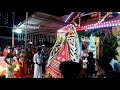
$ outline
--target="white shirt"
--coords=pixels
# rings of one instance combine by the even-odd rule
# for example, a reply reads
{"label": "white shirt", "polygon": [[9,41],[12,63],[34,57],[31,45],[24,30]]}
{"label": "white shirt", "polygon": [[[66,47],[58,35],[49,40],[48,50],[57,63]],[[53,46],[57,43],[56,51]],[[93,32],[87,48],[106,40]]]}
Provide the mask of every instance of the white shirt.
{"label": "white shirt", "polygon": [[112,59],[110,63],[111,67],[112,66],[114,72],[114,65],[115,63],[119,63],[117,60],[113,59]]}
{"label": "white shirt", "polygon": [[83,50],[81,53],[82,58],[83,57],[88,57],[89,56],[86,52],[85,54]]}
{"label": "white shirt", "polygon": [[35,63],[38,62],[36,63],[41,64],[43,62],[43,58],[42,54],[38,55],[40,54],[36,53],[33,58],[33,62]]}
{"label": "white shirt", "polygon": [[88,61],[86,57],[84,61],[83,59],[83,68],[85,68],[86,70],[87,66]]}

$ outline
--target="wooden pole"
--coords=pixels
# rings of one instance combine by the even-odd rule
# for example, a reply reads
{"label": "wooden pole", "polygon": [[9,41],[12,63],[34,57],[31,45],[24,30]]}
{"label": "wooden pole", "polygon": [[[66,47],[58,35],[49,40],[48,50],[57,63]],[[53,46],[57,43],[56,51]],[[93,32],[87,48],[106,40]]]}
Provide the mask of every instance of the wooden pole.
{"label": "wooden pole", "polygon": [[13,23],[12,36],[12,47],[14,47],[14,32],[15,26],[14,26],[15,14],[16,13],[12,12],[12,19]]}
{"label": "wooden pole", "polygon": [[25,51],[27,48],[27,31],[28,19],[28,12],[26,12],[26,22],[25,35]]}

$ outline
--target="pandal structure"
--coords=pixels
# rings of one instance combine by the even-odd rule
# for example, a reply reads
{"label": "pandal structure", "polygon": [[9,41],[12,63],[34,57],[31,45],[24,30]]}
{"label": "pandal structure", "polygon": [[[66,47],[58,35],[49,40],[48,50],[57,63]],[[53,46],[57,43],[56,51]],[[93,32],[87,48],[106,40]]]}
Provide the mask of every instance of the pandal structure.
{"label": "pandal structure", "polygon": [[59,30],[58,29],[57,35],[57,39],[55,44],[50,54],[46,67],[46,75],[50,75],[53,78],[60,78],[62,77],[61,72],[59,69],[59,66],[61,62],[65,61],[69,61],[78,62],[79,64],[80,60],[80,44],[77,32],[76,31],[76,27],[75,29],[74,25],[70,24],[64,27]]}

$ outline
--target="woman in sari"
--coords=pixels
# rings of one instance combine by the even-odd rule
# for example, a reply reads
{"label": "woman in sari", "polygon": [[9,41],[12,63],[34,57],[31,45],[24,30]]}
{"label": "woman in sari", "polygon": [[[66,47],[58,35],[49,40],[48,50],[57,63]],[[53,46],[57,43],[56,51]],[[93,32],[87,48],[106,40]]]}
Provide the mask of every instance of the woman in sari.
{"label": "woman in sari", "polygon": [[21,71],[20,71],[22,78],[26,76],[27,74],[27,54],[24,52],[23,51],[20,55],[20,67]]}
{"label": "woman in sari", "polygon": [[14,68],[16,67],[14,63],[13,62],[13,55],[11,50],[10,53],[8,53],[5,59],[5,61],[7,64],[7,69],[6,78],[14,78]]}
{"label": "woman in sari", "polygon": [[14,58],[13,56],[14,62],[14,63],[16,66],[14,69],[14,74],[15,78],[21,78],[20,73],[20,64],[18,63],[20,63],[18,58],[15,56]]}

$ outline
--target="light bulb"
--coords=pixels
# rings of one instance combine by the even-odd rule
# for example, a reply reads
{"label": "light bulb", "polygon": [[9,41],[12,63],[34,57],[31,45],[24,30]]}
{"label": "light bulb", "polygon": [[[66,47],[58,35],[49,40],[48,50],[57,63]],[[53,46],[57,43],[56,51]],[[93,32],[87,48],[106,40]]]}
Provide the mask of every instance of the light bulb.
{"label": "light bulb", "polygon": [[18,33],[22,33],[22,30],[20,29],[16,29],[15,32]]}
{"label": "light bulb", "polygon": [[120,12],[116,12],[119,14],[120,14]]}

